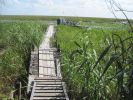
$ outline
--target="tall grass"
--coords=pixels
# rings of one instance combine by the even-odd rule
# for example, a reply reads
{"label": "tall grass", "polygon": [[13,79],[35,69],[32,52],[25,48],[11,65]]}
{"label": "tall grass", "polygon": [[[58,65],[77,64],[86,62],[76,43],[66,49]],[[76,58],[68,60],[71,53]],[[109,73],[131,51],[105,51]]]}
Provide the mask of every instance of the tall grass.
{"label": "tall grass", "polygon": [[36,46],[38,47],[42,39],[44,32],[47,26],[42,23],[34,22],[0,22],[0,95],[0,99],[4,96],[9,96],[10,92],[14,90],[15,89],[14,86],[15,81],[19,79],[23,83],[26,85],[26,77],[28,69],[28,64],[31,50]]}
{"label": "tall grass", "polygon": [[112,100],[112,99],[116,100],[120,99],[125,100],[131,100],[133,97],[132,98],[133,90],[133,78],[131,77],[133,74],[133,41],[133,35],[128,33],[127,28],[123,29],[122,27],[117,27],[110,29],[106,28],[106,27],[101,29],[101,28],[98,29],[92,28],[88,30],[85,29],[66,26],[57,26],[57,32],[56,37],[58,45],[60,45],[61,51],[61,63],[64,79],[67,82],[70,99],[75,100]]}

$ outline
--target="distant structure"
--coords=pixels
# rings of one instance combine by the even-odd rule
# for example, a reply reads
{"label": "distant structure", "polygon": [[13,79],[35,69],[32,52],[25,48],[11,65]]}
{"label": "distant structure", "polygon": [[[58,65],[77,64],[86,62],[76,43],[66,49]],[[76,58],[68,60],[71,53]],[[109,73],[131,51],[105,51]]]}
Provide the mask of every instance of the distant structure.
{"label": "distant structure", "polygon": [[58,26],[60,24],[66,24],[66,22],[64,18],[59,18],[58,20],[57,18],[57,22]]}
{"label": "distant structure", "polygon": [[128,24],[128,21],[121,21],[122,24]]}
{"label": "distant structure", "polygon": [[79,23],[67,20],[64,19],[64,18],[61,18],[57,19],[57,25],[65,25],[74,26],[78,26],[76,27],[80,26]]}

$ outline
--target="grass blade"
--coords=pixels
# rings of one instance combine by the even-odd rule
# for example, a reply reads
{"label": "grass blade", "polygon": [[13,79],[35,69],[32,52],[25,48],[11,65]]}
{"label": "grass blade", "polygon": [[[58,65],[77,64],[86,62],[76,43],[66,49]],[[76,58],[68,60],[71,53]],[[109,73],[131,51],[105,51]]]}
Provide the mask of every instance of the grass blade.
{"label": "grass blade", "polygon": [[103,72],[98,80],[98,83],[100,81],[110,66],[116,59],[117,57],[116,56],[112,56],[108,62],[106,64]]}
{"label": "grass blade", "polygon": [[94,69],[97,65],[104,57],[107,53],[111,47],[111,46],[110,44],[107,48],[106,47],[104,51],[103,49],[103,51],[100,55],[93,68]]}

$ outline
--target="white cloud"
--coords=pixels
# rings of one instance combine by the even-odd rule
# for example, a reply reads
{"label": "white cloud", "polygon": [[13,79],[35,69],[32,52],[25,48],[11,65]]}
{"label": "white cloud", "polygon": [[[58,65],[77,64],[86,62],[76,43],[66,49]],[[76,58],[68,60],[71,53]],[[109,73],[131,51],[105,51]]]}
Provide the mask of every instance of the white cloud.
{"label": "white cloud", "polygon": [[37,1],[33,4],[36,4],[42,7],[43,6],[48,6],[46,7],[54,6],[53,1],[51,0],[35,0]]}

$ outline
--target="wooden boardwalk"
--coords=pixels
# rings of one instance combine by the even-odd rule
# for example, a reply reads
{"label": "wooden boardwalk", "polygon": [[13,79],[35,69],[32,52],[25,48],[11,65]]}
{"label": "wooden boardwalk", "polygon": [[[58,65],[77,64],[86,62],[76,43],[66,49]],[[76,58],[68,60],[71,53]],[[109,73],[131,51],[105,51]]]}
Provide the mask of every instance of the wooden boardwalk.
{"label": "wooden boardwalk", "polygon": [[50,38],[53,36],[54,32],[54,26],[52,25],[50,25],[47,30],[46,35],[44,37],[44,41],[43,39],[42,43],[39,48],[38,53],[38,71],[38,75],[32,75],[34,76],[30,75],[32,78],[30,78],[31,82],[29,83],[32,84],[33,82],[32,89],[30,99],[31,100],[69,100],[68,96],[67,95],[65,83],[62,80],[62,78],[60,70],[60,64],[58,58],[55,57],[56,53],[56,49],[50,47]]}

